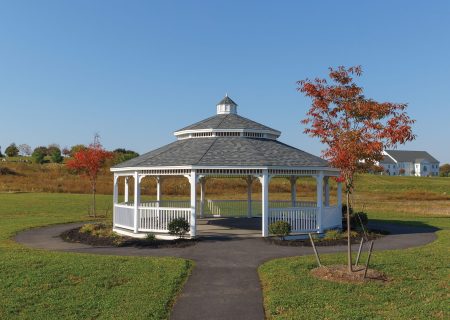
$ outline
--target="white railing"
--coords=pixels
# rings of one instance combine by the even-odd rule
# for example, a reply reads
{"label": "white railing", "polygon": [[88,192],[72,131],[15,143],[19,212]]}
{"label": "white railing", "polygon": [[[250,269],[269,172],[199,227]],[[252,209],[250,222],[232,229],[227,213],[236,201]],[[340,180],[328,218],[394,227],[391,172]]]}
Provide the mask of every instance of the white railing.
{"label": "white railing", "polygon": [[342,214],[337,206],[331,206],[329,207],[323,207],[322,210],[322,229],[324,230],[336,228],[342,228]]}
{"label": "white railing", "polygon": [[123,204],[115,204],[114,207],[114,226],[127,229],[134,230],[134,207]]}
{"label": "white railing", "polygon": [[139,209],[139,231],[150,232],[157,232],[168,233],[168,226],[171,221],[177,218],[183,218],[190,223],[191,209],[189,208],[161,208],[163,207],[156,208],[141,206]]}
{"label": "white railing", "polygon": [[[246,217],[248,213],[248,200],[213,200],[207,199],[205,203],[204,210],[204,216],[212,215],[210,216],[231,217]],[[301,207],[315,207],[317,206],[316,202],[304,201],[297,201],[293,203],[289,200],[273,200],[269,202],[269,208],[278,208]],[[251,205],[251,215],[254,217],[260,217],[262,212],[262,200],[252,200]],[[196,208],[199,208],[199,202]]]}
{"label": "white railing", "polygon": [[157,207],[176,208],[190,208],[190,201],[188,200],[162,200],[160,201],[151,201],[141,202],[141,207]]}
{"label": "white railing", "polygon": [[274,222],[279,221],[284,221],[288,222],[291,226],[291,231],[294,233],[309,232],[318,230],[317,217],[317,213],[318,209],[314,207],[304,208],[293,207],[289,208],[269,208],[269,225]]}

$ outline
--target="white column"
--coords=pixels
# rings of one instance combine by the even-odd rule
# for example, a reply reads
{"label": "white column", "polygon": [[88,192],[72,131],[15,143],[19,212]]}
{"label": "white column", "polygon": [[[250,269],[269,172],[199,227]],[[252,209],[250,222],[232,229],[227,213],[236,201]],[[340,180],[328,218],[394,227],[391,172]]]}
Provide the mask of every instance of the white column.
{"label": "white column", "polygon": [[127,203],[128,203],[129,199],[129,177],[125,177],[124,195],[124,202]]}
{"label": "white column", "polygon": [[261,178],[260,179],[262,186],[262,236],[264,237],[268,237],[269,235],[268,225],[269,223],[269,185],[270,179],[267,168],[265,169]]}
{"label": "white column", "polygon": [[200,217],[203,218],[204,214],[204,203],[205,199],[206,185],[206,180],[204,177],[199,181],[201,181],[201,185],[200,202]]}
{"label": "white column", "polygon": [[246,180],[247,180],[247,217],[250,218],[252,217],[252,188],[253,178],[252,176],[248,176]]}
{"label": "white column", "polygon": [[115,225],[115,214],[116,206],[115,206],[118,202],[118,177],[115,173],[114,175],[113,192],[113,228]]}
{"label": "white column", "polygon": [[329,207],[330,203],[330,192],[329,177],[325,177],[324,179],[325,187],[325,207]]}
{"label": "white column", "polygon": [[317,215],[318,231],[321,233],[323,230],[322,222],[323,206],[323,182],[324,178],[322,170],[316,177],[317,185]]}
{"label": "white column", "polygon": [[196,235],[196,191],[197,177],[196,172],[195,170],[191,170],[191,174],[189,179],[190,181],[191,191],[190,195],[191,205],[191,210],[190,229],[190,233],[191,237],[195,237]]}
{"label": "white column", "polygon": [[162,180],[163,178],[159,176],[157,178],[156,176],[157,186],[157,195],[158,207],[160,207],[160,202],[162,198]]}
{"label": "white column", "polygon": [[297,181],[297,177],[293,176],[290,177],[291,193],[291,205],[292,207],[296,207],[297,191],[296,193]]}
{"label": "white column", "polygon": [[140,177],[137,171],[134,174],[134,233],[138,233],[139,223],[139,215],[140,195]]}

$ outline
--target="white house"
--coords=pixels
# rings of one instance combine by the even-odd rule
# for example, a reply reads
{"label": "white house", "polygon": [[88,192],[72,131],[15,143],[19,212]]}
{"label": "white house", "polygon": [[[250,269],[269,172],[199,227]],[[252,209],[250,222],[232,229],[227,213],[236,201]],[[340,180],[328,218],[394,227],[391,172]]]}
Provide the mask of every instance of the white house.
{"label": "white house", "polygon": [[439,162],[426,151],[415,151],[393,150],[383,150],[384,158],[378,165],[384,168],[384,172],[389,175],[421,176],[439,176]]}

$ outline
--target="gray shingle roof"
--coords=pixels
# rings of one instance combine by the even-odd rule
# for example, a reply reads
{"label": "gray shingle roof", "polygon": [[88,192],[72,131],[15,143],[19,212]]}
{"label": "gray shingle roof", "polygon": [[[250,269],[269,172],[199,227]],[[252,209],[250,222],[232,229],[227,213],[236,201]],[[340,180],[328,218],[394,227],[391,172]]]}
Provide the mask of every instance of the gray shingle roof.
{"label": "gray shingle roof", "polygon": [[205,166],[276,166],[299,167],[307,166],[316,167],[324,167],[328,166],[328,162],[318,157],[275,140],[240,137],[213,137],[211,138],[190,139],[178,140],[165,146],[115,166],[115,168],[138,167],[179,166],[188,166],[192,165]]}
{"label": "gray shingle roof", "polygon": [[389,156],[385,155],[384,156],[382,161],[379,162],[383,163],[390,164],[395,164],[395,161],[390,158]]}
{"label": "gray shingle roof", "polygon": [[203,120],[196,123],[183,128],[177,131],[193,130],[210,129],[246,129],[261,130],[278,131],[249,119],[236,114],[219,114]]}
{"label": "gray shingle roof", "polygon": [[392,156],[397,162],[416,162],[416,160],[426,160],[431,163],[435,163],[439,162],[427,152],[425,151],[416,151],[394,150],[385,150],[385,152]]}

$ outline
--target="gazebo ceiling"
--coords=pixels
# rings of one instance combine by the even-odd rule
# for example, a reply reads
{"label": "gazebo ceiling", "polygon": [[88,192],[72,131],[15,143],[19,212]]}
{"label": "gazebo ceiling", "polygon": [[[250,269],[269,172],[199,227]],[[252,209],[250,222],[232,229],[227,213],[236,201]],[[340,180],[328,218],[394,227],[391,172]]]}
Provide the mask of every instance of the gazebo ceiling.
{"label": "gazebo ceiling", "polygon": [[314,155],[277,141],[281,132],[246,118],[237,115],[237,104],[227,96],[217,105],[217,115],[193,124],[175,132],[178,140],[160,148],[115,166],[113,169],[130,168],[173,167],[193,166],[210,167],[220,166],[225,167],[290,167],[294,168],[305,167],[319,168],[328,167],[328,162]]}

